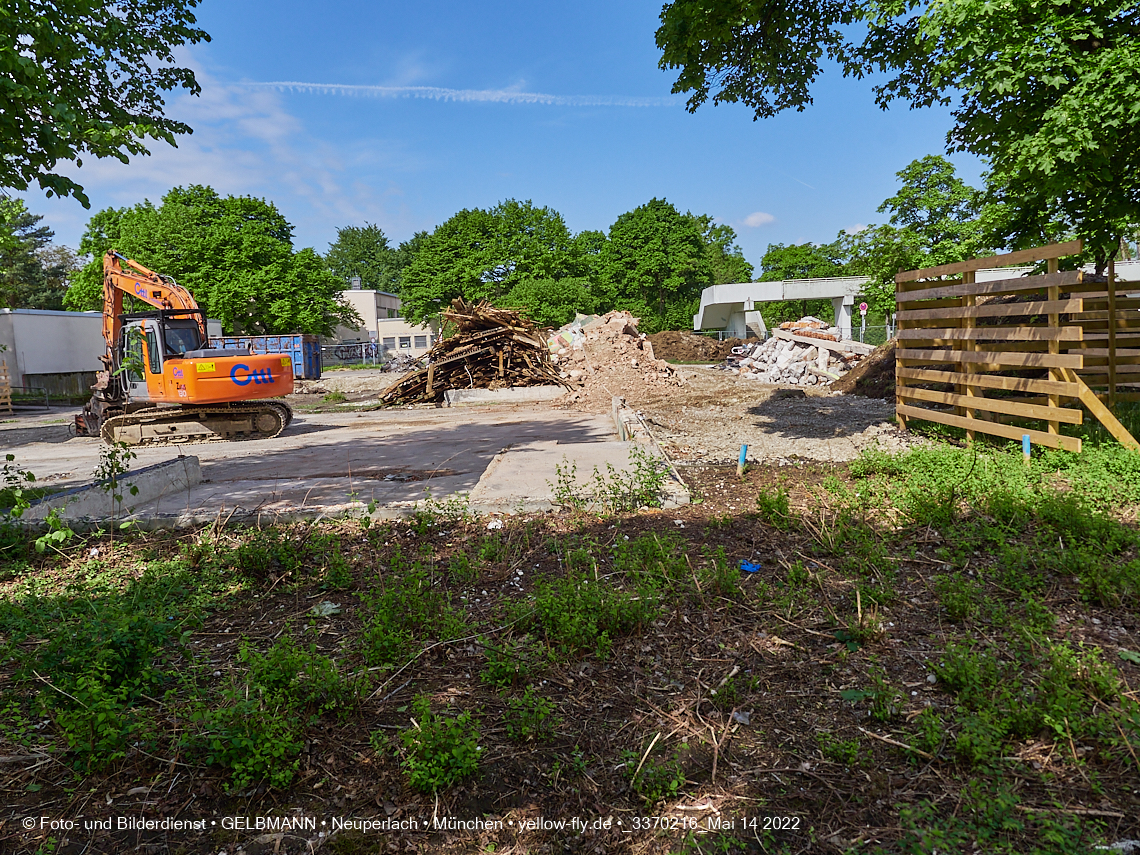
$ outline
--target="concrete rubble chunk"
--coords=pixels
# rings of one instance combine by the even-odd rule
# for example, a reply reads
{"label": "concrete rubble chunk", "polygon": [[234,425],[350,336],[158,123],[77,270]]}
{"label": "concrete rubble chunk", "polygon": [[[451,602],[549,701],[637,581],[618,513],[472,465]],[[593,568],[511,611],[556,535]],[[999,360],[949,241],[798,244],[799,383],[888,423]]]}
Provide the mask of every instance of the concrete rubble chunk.
{"label": "concrete rubble chunk", "polygon": [[741,377],[767,383],[806,386],[824,385],[841,377],[874,348],[868,345],[840,338],[838,329],[817,318],[805,317],[799,321],[784,323],[765,341],[749,341],[733,349],[733,353],[717,368],[737,374]]}

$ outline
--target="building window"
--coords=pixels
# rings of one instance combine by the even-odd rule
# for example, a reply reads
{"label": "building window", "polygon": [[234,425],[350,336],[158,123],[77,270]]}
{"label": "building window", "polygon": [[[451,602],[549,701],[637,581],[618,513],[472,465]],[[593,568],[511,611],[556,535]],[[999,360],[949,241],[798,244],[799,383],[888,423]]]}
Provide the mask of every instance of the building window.
{"label": "building window", "polygon": [[427,335],[418,335],[414,337],[414,344],[415,348],[420,349],[424,349],[428,347],[427,340]]}
{"label": "building window", "polygon": [[396,317],[396,310],[392,308],[387,308],[387,318],[391,319]]}
{"label": "building window", "polygon": [[383,340],[383,348],[386,350],[395,350],[396,346],[396,341],[395,337],[384,337]]}
{"label": "building window", "polygon": [[399,345],[400,349],[411,349],[412,345],[412,341],[411,337],[399,337]]}

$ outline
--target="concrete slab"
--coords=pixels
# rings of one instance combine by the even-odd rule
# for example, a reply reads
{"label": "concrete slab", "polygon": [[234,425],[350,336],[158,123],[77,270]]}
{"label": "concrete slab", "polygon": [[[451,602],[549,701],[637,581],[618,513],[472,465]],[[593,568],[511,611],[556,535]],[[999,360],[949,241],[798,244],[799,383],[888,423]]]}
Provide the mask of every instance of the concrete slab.
{"label": "concrete slab", "polygon": [[[187,456],[135,470],[122,476],[116,490],[112,491],[107,481],[100,481],[47,496],[32,504],[20,518],[25,522],[44,521],[53,510],[58,510],[61,518],[67,521],[96,520],[123,518],[171,493],[189,490],[201,480],[199,460],[193,456]],[[116,501],[115,494],[122,497]]]}
{"label": "concrete slab", "polygon": [[[558,465],[576,463],[580,480],[588,479],[596,465],[603,472],[608,463],[623,471],[629,466],[629,444],[616,441],[611,417],[553,410],[534,404],[458,408],[385,409],[373,412],[299,415],[287,430],[274,440],[186,445],[180,451],[200,459],[201,482],[191,485],[179,484],[134,509],[141,526],[191,525],[221,519],[291,519],[362,513],[374,502],[377,516],[405,516],[427,499],[440,501],[457,496],[470,497],[471,508],[479,512],[550,509]],[[34,441],[8,447],[19,465],[37,475],[37,483],[66,487],[90,484],[104,446],[93,438],[72,438],[66,441]],[[179,447],[140,449],[131,469],[135,470],[178,458]]]}
{"label": "concrete slab", "polygon": [[[568,490],[581,495],[591,495],[595,471],[609,483],[626,479],[636,472],[638,460],[630,455],[635,447],[649,456],[660,459],[660,454],[655,447],[614,440],[599,442],[577,443],[537,442],[510,448],[495,457],[470,495],[470,508],[477,513],[505,513],[546,511],[556,507],[559,492]],[[674,507],[689,503],[689,495],[683,484],[674,480],[670,472],[665,507]]]}
{"label": "concrete slab", "polygon": [[548,401],[553,400],[565,394],[568,390],[562,386],[534,386],[526,387],[495,389],[468,389],[448,390],[445,394],[445,401],[449,407],[453,407],[477,404],[502,403],[522,403]]}

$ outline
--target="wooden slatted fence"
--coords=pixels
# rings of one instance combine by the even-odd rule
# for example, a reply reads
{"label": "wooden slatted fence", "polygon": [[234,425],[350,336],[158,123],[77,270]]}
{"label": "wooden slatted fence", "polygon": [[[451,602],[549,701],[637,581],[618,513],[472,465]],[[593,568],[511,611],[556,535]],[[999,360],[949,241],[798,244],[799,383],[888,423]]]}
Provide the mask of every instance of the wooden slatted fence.
{"label": "wooden slatted fence", "polygon": [[[901,273],[896,278],[897,324],[896,411],[902,427],[910,417],[962,428],[971,441],[978,432],[1016,440],[1028,433],[1034,444],[1080,452],[1081,439],[1060,433],[1060,424],[1082,424],[1086,407],[1120,443],[1140,451],[1140,446],[1109,410],[1116,400],[1140,400],[1140,297],[1118,296],[1113,266],[1101,280],[1080,271],[1060,271],[1058,259],[1081,252],[1080,240],[996,256]],[[975,282],[977,270],[1047,261],[1047,273]],[[1024,421],[1042,422],[1045,429],[1024,427]]]}

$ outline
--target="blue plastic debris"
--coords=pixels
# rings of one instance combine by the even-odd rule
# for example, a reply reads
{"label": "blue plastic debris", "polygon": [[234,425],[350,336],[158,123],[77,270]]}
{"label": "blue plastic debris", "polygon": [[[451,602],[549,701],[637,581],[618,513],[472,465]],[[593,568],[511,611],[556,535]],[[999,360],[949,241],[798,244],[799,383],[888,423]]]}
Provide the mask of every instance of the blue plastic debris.
{"label": "blue plastic debris", "polygon": [[761,565],[758,563],[754,563],[743,560],[740,563],[740,569],[748,573],[756,573],[761,569]]}

